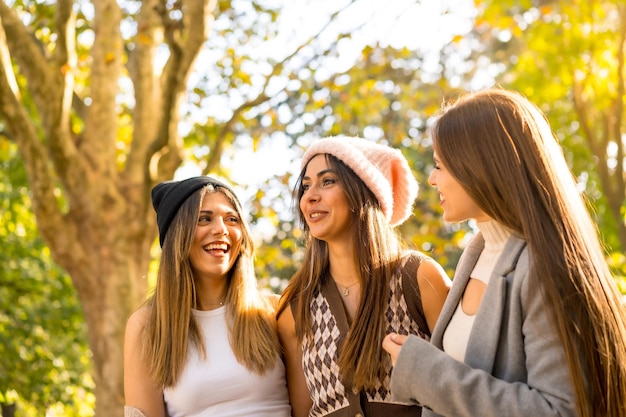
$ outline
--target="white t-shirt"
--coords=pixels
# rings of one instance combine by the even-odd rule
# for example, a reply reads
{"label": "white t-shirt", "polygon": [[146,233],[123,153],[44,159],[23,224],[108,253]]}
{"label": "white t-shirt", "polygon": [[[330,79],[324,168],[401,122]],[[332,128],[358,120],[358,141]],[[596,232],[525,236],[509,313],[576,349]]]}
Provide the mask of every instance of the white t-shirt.
{"label": "white t-shirt", "polygon": [[207,311],[192,310],[202,332],[207,354],[206,359],[202,360],[196,349],[190,346],[187,363],[179,381],[176,386],[164,390],[164,398],[170,417],[290,417],[290,412],[284,366],[281,360],[277,358],[275,367],[262,376],[249,371],[237,361],[230,346],[225,317],[226,306],[215,310]]}

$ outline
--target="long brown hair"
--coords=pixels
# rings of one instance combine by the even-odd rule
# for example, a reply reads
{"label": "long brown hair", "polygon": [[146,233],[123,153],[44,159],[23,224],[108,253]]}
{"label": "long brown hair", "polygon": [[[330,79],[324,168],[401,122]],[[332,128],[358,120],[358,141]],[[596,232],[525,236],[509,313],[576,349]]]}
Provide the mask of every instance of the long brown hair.
{"label": "long brown hair", "polygon": [[149,310],[148,318],[144,331],[143,356],[155,383],[164,388],[175,385],[184,369],[189,344],[194,345],[202,355],[206,355],[201,332],[192,314],[192,309],[197,307],[195,279],[189,259],[189,255],[194,236],[202,200],[206,194],[221,192],[227,198],[241,218],[242,241],[239,255],[229,273],[225,303],[228,307],[226,311],[231,346],[238,361],[251,371],[262,374],[274,367],[277,356],[280,350],[271,303],[259,292],[253,265],[254,247],[249,228],[243,216],[239,202],[227,188],[212,185],[208,185],[191,195],[181,206],[173,220],[163,243],[155,292],[147,303]]}
{"label": "long brown hair", "polygon": [[605,260],[598,233],[556,139],[543,113],[526,99],[517,93],[494,89],[464,96],[445,110],[433,127],[433,146],[443,164],[487,215],[522,236],[527,241],[531,263],[531,278],[541,292],[564,347],[576,394],[579,416],[617,417],[626,415],[626,314],[614,281]]}
{"label": "long brown hair", "polygon": [[[355,213],[352,227],[355,257],[354,262],[360,269],[359,282],[361,282],[362,295],[355,317],[339,353],[338,363],[342,377],[349,380],[351,385],[359,389],[372,389],[378,381],[382,381],[385,375],[385,364],[388,357],[382,348],[382,340],[386,334],[385,313],[388,304],[389,284],[390,277],[399,270],[399,264],[404,245],[385,217],[377,199],[358,176],[340,160],[330,154],[325,154],[327,162],[336,172],[347,198],[351,210]],[[311,235],[302,212],[298,210],[299,219],[304,232],[306,247],[304,259],[283,293],[278,315],[296,299],[297,309],[293,312],[298,340],[302,342],[303,337],[312,333],[311,301],[326,280],[331,279],[329,271],[329,252],[326,242],[315,238]],[[296,207],[303,195],[302,180],[306,169],[305,165],[295,186]]]}

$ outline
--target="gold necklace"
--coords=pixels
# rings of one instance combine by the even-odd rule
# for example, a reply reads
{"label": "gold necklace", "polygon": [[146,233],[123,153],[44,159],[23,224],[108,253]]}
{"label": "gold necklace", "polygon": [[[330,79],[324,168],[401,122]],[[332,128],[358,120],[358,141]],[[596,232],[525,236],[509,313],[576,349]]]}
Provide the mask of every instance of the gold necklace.
{"label": "gold necklace", "polygon": [[337,284],[337,285],[345,287],[344,288],[342,292],[343,296],[347,297],[348,295],[349,297],[349,288],[350,288],[358,283],[359,282],[358,280],[348,286],[344,286],[340,284]]}
{"label": "gold necklace", "polygon": [[224,304],[224,303],[222,300],[221,302],[212,304],[210,304],[206,307],[220,306],[223,306]]}
{"label": "gold necklace", "polygon": [[223,299],[223,300],[217,303],[207,304],[209,305],[204,306],[204,308],[220,307],[224,305],[225,299]]}

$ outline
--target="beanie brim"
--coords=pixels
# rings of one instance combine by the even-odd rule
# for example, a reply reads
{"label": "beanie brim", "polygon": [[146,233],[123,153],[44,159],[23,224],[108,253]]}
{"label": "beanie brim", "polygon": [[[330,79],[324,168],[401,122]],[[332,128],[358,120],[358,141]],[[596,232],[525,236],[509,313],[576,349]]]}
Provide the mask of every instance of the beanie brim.
{"label": "beanie brim", "polygon": [[401,225],[412,213],[413,204],[418,192],[418,185],[406,159],[399,150],[360,138],[339,136],[321,139],[314,143],[304,154],[301,166],[303,170],[311,159],[318,154],[329,154],[339,159],[353,171],[375,195],[379,202],[384,214],[392,226]]}
{"label": "beanie brim", "polygon": [[234,193],[232,189],[222,182],[214,178],[207,176],[198,176],[179,181],[168,181],[157,184],[151,191],[152,203],[157,215],[157,223],[159,231],[159,241],[162,248],[168,229],[180,207],[193,193],[209,184],[227,189]]}

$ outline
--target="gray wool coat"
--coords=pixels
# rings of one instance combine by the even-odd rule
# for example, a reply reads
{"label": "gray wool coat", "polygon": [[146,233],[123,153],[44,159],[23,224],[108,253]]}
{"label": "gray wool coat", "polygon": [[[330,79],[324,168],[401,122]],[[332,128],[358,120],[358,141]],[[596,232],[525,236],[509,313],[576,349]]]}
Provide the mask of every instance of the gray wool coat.
{"label": "gray wool coat", "polygon": [[403,345],[392,373],[391,390],[394,400],[419,404],[424,407],[423,416],[470,417],[515,417],[576,416],[575,397],[564,350],[551,319],[547,315],[539,289],[529,284],[529,257],[525,241],[515,236],[509,238],[491,276],[469,337],[464,363],[459,362],[442,351],[443,335],[459,302],[484,245],[483,235],[479,233],[469,244],[459,261],[451,289],[429,342],[411,335]]}

